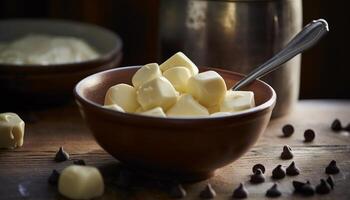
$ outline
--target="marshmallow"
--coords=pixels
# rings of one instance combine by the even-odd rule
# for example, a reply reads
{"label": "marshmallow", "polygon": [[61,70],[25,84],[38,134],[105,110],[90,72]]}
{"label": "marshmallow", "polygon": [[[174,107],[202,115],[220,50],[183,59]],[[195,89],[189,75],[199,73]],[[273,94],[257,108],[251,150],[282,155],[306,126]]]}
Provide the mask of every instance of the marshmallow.
{"label": "marshmallow", "polygon": [[227,91],[227,92],[223,101],[220,107],[220,111],[223,112],[235,112],[251,108],[255,106],[254,95],[254,93],[250,91]]}
{"label": "marshmallow", "polygon": [[198,69],[194,63],[185,55],[181,52],[178,52],[161,64],[160,67],[161,71],[164,72],[169,69],[171,68],[180,66],[185,67],[189,69],[192,75],[194,75],[198,74]]}
{"label": "marshmallow", "polygon": [[155,78],[162,76],[162,74],[159,67],[157,63],[151,63],[143,66],[136,72],[132,78],[132,83],[135,88],[137,88],[141,86],[143,84]]}
{"label": "marshmallow", "polygon": [[101,196],[104,192],[104,184],[103,179],[98,169],[94,167],[88,166],[74,165],[65,168],[62,172],[59,178],[58,187],[59,192],[64,196],[73,199],[90,199],[95,198]]}
{"label": "marshmallow", "polygon": [[17,114],[13,113],[1,113],[0,116],[0,148],[15,148],[20,147],[23,145],[24,137],[24,130],[25,124],[24,122]]}
{"label": "marshmallow", "polygon": [[226,89],[226,85],[224,80],[217,72],[213,71],[207,71],[198,74],[192,77],[188,80],[187,87],[187,91],[195,98],[199,101],[199,103],[207,107],[211,107],[220,104],[224,97],[225,97]]}
{"label": "marshmallow", "polygon": [[169,80],[178,92],[186,92],[187,83],[189,79],[192,75],[191,76],[191,72],[188,68],[184,67],[173,67],[163,72],[163,76]]}
{"label": "marshmallow", "polygon": [[166,78],[162,77],[158,77],[141,85],[137,91],[137,100],[144,110],[148,110],[156,107],[160,107],[164,110],[166,110],[176,103],[178,94],[177,92],[170,82]]}
{"label": "marshmallow", "polygon": [[139,106],[139,105],[136,98],[136,92],[135,88],[127,84],[118,84],[114,86],[108,89],[108,90],[105,97],[105,105],[111,105],[116,104],[121,107],[124,111],[129,112],[134,112]]}
{"label": "marshmallow", "polygon": [[166,114],[170,117],[189,117],[194,116],[192,117],[204,116],[208,116],[209,114],[208,110],[203,106],[198,103],[191,95],[187,94],[183,94],[174,106],[169,109]]}
{"label": "marshmallow", "polygon": [[139,113],[139,114],[144,115],[159,117],[166,117],[166,116],[162,108],[161,107],[157,107],[155,108],[154,108],[150,110]]}
{"label": "marshmallow", "polygon": [[111,104],[113,105],[108,105],[102,106],[108,109],[115,110],[121,112],[125,112],[123,108],[115,104]]}

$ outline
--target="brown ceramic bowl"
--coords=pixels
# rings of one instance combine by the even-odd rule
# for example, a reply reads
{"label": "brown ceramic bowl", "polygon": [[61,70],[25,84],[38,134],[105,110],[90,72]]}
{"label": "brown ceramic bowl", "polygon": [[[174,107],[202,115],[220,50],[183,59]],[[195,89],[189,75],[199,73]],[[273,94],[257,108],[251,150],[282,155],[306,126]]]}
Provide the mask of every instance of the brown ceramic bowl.
{"label": "brown ceramic bowl", "polygon": [[62,64],[46,65],[30,65],[0,64],[0,85],[1,95],[7,97],[1,99],[2,105],[6,105],[6,109],[10,105],[14,105],[17,107],[25,106],[42,105],[55,103],[59,103],[68,99],[72,96],[72,91],[76,83],[83,78],[91,74],[118,66],[122,57],[122,42],[118,35],[106,29],[94,25],[77,22],[61,20],[16,19],[12,20],[0,20],[0,43],[8,42],[29,34],[45,34],[61,36],[72,36],[83,39],[95,49],[101,55],[95,59],[82,62]]}
{"label": "brown ceramic bowl", "polygon": [[[104,96],[109,87],[119,83],[130,83],[131,76],[140,68],[136,66],[109,70],[92,75],[79,82],[75,88],[74,93],[82,115],[97,141],[105,150],[127,166],[160,177],[174,177],[178,179],[191,181],[204,179],[213,175],[215,170],[228,164],[239,158],[253,146],[268,124],[276,99],[275,91],[267,84],[256,79],[246,90],[252,90],[255,94],[256,107],[230,116],[210,118],[197,118],[191,119],[150,117],[119,112],[103,108]],[[236,81],[241,79],[243,75],[219,69],[201,68],[200,71],[215,70],[224,78],[228,87],[232,86]]]}

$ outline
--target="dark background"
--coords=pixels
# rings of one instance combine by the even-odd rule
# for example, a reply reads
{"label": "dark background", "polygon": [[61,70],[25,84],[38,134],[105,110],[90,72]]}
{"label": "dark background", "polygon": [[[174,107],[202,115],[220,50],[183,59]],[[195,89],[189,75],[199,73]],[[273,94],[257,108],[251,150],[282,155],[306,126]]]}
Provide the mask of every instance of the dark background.
{"label": "dark background", "polygon": [[[156,61],[158,50],[157,46],[158,42],[158,16],[159,0],[87,0],[37,0],[33,1],[15,0],[0,0],[0,19],[13,18],[56,18],[69,19],[97,24],[108,28],[118,33],[123,40],[124,44],[123,50],[124,54],[122,65],[142,64]],[[350,17],[345,1],[315,0],[303,0],[304,24],[306,24],[313,19],[322,18],[326,19],[330,25],[330,32],[317,46],[303,54],[302,61],[301,85],[300,98],[350,98],[350,69],[347,65],[350,56],[347,51],[350,46],[350,32],[348,28]]]}

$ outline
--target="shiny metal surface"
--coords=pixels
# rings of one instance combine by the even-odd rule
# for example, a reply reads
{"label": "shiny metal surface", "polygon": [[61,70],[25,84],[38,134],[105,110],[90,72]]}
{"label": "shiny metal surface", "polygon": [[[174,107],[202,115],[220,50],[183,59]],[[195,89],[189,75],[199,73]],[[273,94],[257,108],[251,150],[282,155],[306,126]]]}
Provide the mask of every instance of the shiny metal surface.
{"label": "shiny metal surface", "polygon": [[260,78],[281,67],[281,65],[294,57],[315,45],[329,30],[328,23],[323,19],[318,19],[320,20],[315,20],[310,23],[304,27],[302,31],[297,34],[283,49],[271,58],[261,65],[257,67],[245,77],[237,83],[230,89],[236,91],[247,85],[256,79]]}
{"label": "shiny metal surface", "polygon": [[[161,4],[159,14],[160,61],[162,61],[178,51],[182,51],[199,66],[205,66],[222,68],[246,74],[262,63],[284,47],[287,43],[295,34],[301,30],[302,24],[302,0],[243,0],[221,1],[189,0],[185,1],[161,0]],[[273,115],[278,116],[288,113],[298,98],[299,90],[300,56],[298,56],[284,64],[285,66],[273,72],[264,78],[276,91],[278,98]]]}

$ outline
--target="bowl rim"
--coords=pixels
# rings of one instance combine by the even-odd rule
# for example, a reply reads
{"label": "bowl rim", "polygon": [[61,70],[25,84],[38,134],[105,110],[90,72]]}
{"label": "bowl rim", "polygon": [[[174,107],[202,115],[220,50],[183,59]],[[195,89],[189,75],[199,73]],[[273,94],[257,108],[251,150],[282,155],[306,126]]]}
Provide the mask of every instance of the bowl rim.
{"label": "bowl rim", "polygon": [[[149,116],[123,112],[121,112],[105,108],[101,105],[90,100],[81,95],[81,90],[79,90],[82,84],[89,80],[101,75],[109,73],[113,71],[125,70],[139,68],[143,65],[137,65],[135,66],[129,66],[116,68],[103,71],[90,75],[79,81],[76,85],[73,90],[74,95],[79,106],[79,102],[87,104],[99,112],[103,112],[116,117],[122,117],[126,120],[142,120],[148,122],[157,121],[161,120],[163,122],[175,122],[173,123],[182,122],[187,122],[191,123],[195,121],[197,122],[221,120],[224,119],[239,118],[261,112],[271,107],[273,108],[275,104],[276,100],[276,94],[273,88],[269,85],[263,81],[259,80],[255,80],[267,87],[272,93],[271,97],[265,102],[259,105],[249,109],[234,113],[234,114],[226,116],[202,117],[192,118],[176,117],[165,117]],[[243,74],[227,70],[209,67],[200,67],[200,68],[210,70],[218,71],[222,73],[226,73],[241,76],[245,76]]]}
{"label": "bowl rim", "polygon": [[65,24],[78,25],[98,29],[111,35],[115,38],[115,44],[114,48],[107,53],[101,54],[96,58],[79,62],[74,62],[58,64],[50,64],[46,65],[34,64],[24,64],[18,65],[20,64],[4,63],[0,63],[0,70],[3,71],[15,70],[23,72],[40,72],[43,70],[55,71],[59,71],[68,68],[77,67],[83,65],[83,66],[92,65],[99,65],[108,62],[113,59],[116,55],[120,54],[123,46],[122,40],[118,34],[104,27],[89,23],[72,20],[58,19],[46,19],[24,18],[25,19],[19,18],[13,18],[7,19],[0,20],[0,23],[16,23],[20,22],[25,23],[38,23],[42,22],[59,23]]}

